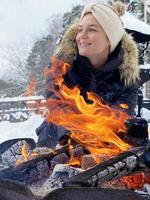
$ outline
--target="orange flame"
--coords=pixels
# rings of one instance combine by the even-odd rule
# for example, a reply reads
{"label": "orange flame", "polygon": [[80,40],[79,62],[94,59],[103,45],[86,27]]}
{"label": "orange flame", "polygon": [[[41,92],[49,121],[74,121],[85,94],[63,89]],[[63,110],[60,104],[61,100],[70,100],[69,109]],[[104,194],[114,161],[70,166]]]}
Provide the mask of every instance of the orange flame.
{"label": "orange flame", "polygon": [[65,164],[69,166],[80,167],[81,165],[81,157],[71,157],[72,158],[69,160],[68,164]]}
{"label": "orange flame", "polygon": [[120,107],[124,109],[128,109],[128,105],[126,104],[121,103],[120,106]]}
{"label": "orange flame", "polygon": [[24,96],[28,96],[33,95],[36,89],[37,83],[36,78],[34,77],[32,77],[26,90],[22,95]]}
{"label": "orange flame", "polygon": [[28,147],[27,143],[26,145],[25,143],[22,148],[21,152],[23,156],[25,161],[29,160],[30,158],[30,156],[29,156],[27,151]]}
{"label": "orange flame", "polygon": [[51,82],[51,87],[48,89],[56,95],[56,99],[49,98],[47,101],[47,106],[49,113],[46,117],[47,121],[60,125],[72,132],[71,137],[76,141],[83,146],[93,154],[103,154],[111,156],[119,153],[128,149],[130,146],[119,138],[116,134],[120,133],[124,134],[128,130],[124,124],[129,117],[127,114],[118,109],[116,109],[105,104],[102,101],[99,97],[91,92],[87,92],[88,99],[91,99],[93,103],[88,104],[80,94],[80,90],[78,87],[70,88],[63,84],[63,76],[71,65],[62,62],[56,59],[57,58],[52,58],[52,64],[51,68],[46,70],[44,74],[48,77]]}
{"label": "orange flame", "polygon": [[28,144],[24,144],[21,150],[22,159],[20,160],[16,160],[16,164],[15,165],[17,166],[27,161],[37,157],[39,156],[39,153],[30,151],[28,151],[29,145]]}
{"label": "orange flame", "polygon": [[28,147],[30,147],[26,144],[24,144],[21,150],[21,154],[23,158],[23,160],[17,160],[16,162],[16,166],[20,165],[22,163],[31,159],[30,155],[28,153]]}
{"label": "orange flame", "polygon": [[69,138],[68,142],[69,148],[69,152],[71,156],[68,163],[66,165],[70,166],[74,166],[79,167],[81,166],[81,161],[82,157],[80,156],[74,157],[74,152],[73,151],[74,147],[71,143],[71,141]]}

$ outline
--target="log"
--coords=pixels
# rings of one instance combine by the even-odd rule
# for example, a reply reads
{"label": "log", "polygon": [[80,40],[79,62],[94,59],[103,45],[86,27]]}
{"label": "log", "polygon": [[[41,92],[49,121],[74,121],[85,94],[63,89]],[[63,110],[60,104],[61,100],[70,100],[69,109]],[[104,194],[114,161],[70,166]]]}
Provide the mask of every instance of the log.
{"label": "log", "polygon": [[66,182],[62,185],[65,187],[72,187],[77,186],[75,187],[88,186],[101,187],[102,184],[109,181],[120,177],[126,175],[130,174],[133,170],[135,170],[138,166],[140,162],[140,157],[142,157],[145,151],[150,148],[150,142],[149,142],[144,145],[143,146],[134,148],[129,151],[126,151],[118,155],[99,164],[98,164],[94,167],[85,171],[84,172],[72,177]]}
{"label": "log", "polygon": [[40,156],[32,160],[27,161],[21,164],[14,168],[15,167],[11,167],[7,169],[0,171],[0,178],[2,179],[6,179],[16,181],[22,183],[29,184],[36,183],[36,182],[45,178],[49,176],[51,172],[50,168],[51,164],[52,163],[50,163],[53,158],[58,155],[65,152],[69,152],[68,146],[67,145],[62,148],[58,150],[54,151],[51,152],[51,153],[43,155],[38,155]]}

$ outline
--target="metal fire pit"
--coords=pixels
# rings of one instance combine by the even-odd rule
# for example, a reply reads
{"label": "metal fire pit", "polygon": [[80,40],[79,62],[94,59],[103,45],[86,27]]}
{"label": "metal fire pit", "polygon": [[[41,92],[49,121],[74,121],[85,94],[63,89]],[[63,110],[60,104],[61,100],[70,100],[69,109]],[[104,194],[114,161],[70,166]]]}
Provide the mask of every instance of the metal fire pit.
{"label": "metal fire pit", "polygon": [[5,180],[0,180],[0,200],[37,200],[37,198],[35,198],[31,191],[24,185],[11,181]]}
{"label": "metal fire pit", "polygon": [[119,190],[105,189],[95,188],[89,187],[91,188],[68,188],[58,189],[51,192],[42,200],[76,200],[78,199],[79,200],[144,200],[145,198],[141,196],[134,192],[125,190]]}
{"label": "metal fire pit", "polygon": [[33,149],[37,146],[36,145],[35,141],[31,138],[17,138],[15,139],[11,139],[4,142],[0,144],[0,155],[6,151],[8,149],[14,144],[18,142],[19,141],[24,140],[25,141],[30,145],[31,149]]}

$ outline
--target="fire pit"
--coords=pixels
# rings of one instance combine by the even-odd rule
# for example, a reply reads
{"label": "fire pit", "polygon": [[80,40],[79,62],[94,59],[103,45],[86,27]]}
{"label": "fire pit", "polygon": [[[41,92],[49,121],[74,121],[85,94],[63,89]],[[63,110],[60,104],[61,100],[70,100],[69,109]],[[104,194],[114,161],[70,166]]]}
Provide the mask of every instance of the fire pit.
{"label": "fire pit", "polygon": [[[91,196],[95,195],[93,198],[97,200],[100,194],[101,199],[110,199],[120,199],[120,193],[122,190],[124,200],[129,199],[150,199],[150,193],[148,193],[150,180],[150,170],[142,161],[143,157],[143,153],[149,151],[150,145],[149,143],[138,147],[133,148],[129,151],[126,151],[118,155],[104,161],[89,168],[85,169],[79,168],[78,163],[74,164],[74,168],[67,163],[71,157],[69,146],[67,145],[60,149],[54,151],[50,149],[35,147],[32,140],[23,138],[18,140],[9,141],[2,144],[3,150],[1,153],[0,190],[2,190],[2,196],[7,196],[6,194],[12,193],[11,195],[15,192],[16,200],[23,199],[46,199],[44,200],[53,199],[70,199],[70,193],[75,200],[78,194],[81,199],[91,199]],[[90,157],[82,146],[77,145],[74,151],[74,155],[78,156],[85,155]],[[17,184],[25,191],[31,193],[29,196],[24,194],[25,197],[20,196]],[[134,192],[128,190],[139,189],[140,195]],[[26,151],[26,155],[19,154],[23,149]],[[22,161],[18,164],[18,158]],[[29,160],[25,160],[27,156]],[[8,182],[10,186],[8,190]],[[4,147],[6,144],[8,148]],[[106,197],[103,197],[104,193]]]}

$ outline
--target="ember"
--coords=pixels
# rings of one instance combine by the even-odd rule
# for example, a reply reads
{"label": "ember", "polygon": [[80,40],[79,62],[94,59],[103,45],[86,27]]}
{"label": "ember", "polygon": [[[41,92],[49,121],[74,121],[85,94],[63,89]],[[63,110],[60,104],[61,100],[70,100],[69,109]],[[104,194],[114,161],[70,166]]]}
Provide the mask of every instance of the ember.
{"label": "ember", "polygon": [[126,188],[130,189],[134,189],[143,188],[144,184],[146,183],[150,184],[150,174],[145,172],[138,172],[136,173],[131,174],[133,175],[126,176],[121,178],[121,181],[124,185],[125,183]]}

